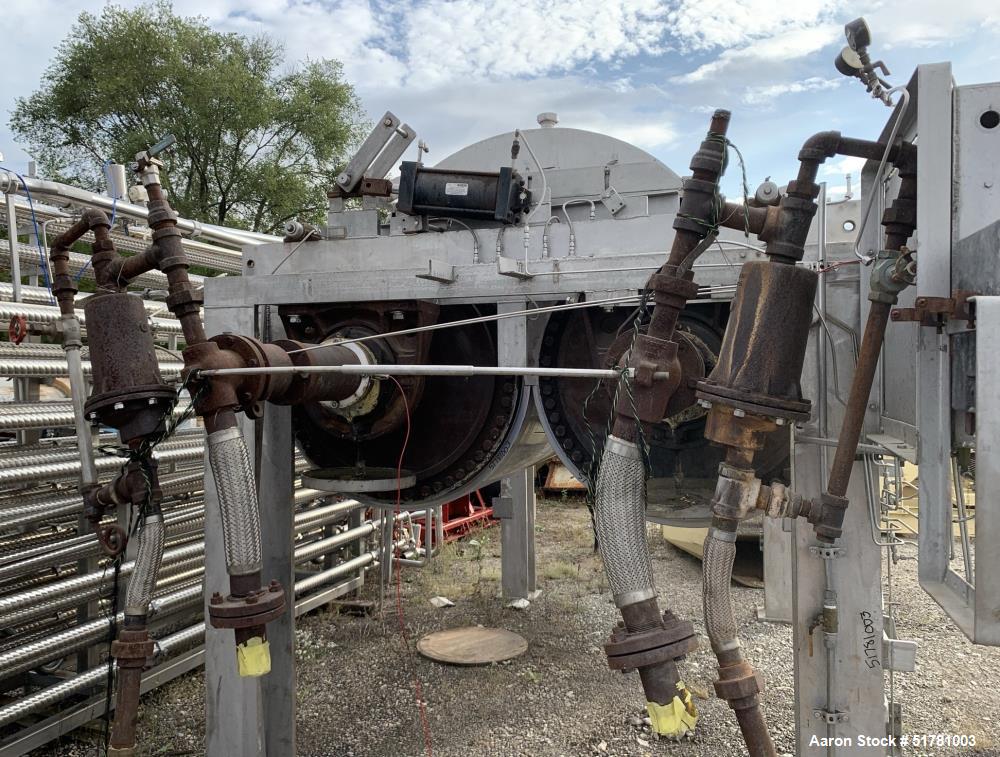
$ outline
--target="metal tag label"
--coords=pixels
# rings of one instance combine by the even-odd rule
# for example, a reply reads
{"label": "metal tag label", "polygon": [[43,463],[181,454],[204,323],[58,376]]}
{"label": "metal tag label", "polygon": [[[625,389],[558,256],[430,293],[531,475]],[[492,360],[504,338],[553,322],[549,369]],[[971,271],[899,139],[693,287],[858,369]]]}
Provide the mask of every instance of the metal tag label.
{"label": "metal tag label", "polygon": [[445,183],[445,195],[467,196],[469,187],[468,183],[452,182]]}

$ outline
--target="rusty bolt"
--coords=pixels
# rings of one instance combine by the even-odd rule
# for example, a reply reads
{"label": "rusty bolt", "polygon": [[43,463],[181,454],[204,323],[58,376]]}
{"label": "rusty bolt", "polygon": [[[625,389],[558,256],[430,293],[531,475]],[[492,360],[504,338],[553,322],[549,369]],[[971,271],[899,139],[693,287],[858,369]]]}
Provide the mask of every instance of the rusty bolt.
{"label": "rusty bolt", "polygon": [[269,584],[269,590],[272,592],[278,592],[282,589],[280,583],[276,580],[272,579]]}
{"label": "rusty bolt", "polygon": [[390,118],[385,118],[383,122],[384,126],[389,127],[393,125],[392,119]]}
{"label": "rusty bolt", "polygon": [[222,603],[223,599],[222,595],[218,592],[214,592],[210,600],[210,604],[214,605],[218,605]]}
{"label": "rusty bolt", "polygon": [[255,604],[258,599],[258,595],[254,593],[250,593],[245,599],[245,604]]}

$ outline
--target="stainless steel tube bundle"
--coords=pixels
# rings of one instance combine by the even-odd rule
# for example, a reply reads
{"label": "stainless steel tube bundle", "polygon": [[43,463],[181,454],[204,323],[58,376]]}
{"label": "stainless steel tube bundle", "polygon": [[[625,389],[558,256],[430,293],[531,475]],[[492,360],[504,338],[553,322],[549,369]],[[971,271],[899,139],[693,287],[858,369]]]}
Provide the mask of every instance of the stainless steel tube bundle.
{"label": "stainless steel tube bundle", "polygon": [[[79,457],[79,452],[75,443],[41,446],[25,451],[21,454],[12,454],[3,456],[2,461],[4,468],[22,467],[71,461]],[[157,447],[157,450],[165,450],[183,448],[195,446],[203,446],[203,436],[199,433],[179,433]],[[123,458],[107,454],[106,459],[122,464]],[[102,437],[101,442],[113,442],[112,437]]]}
{"label": "stainless steel tube bundle", "polygon": [[[0,654],[0,669],[5,677],[12,676],[69,653],[82,649],[106,636],[110,624],[107,618],[98,618],[28,644],[22,645]],[[150,604],[148,614],[152,616],[163,615],[198,604],[202,597],[202,586],[194,585],[155,599]],[[125,613],[119,613],[117,619],[118,624],[124,622]]]}
{"label": "stainless steel tube bundle", "polygon": [[[0,360],[0,375],[12,377],[23,377],[40,378],[59,377],[69,375],[69,368],[65,359],[51,359],[36,358],[32,359],[12,359]],[[159,365],[162,376],[167,381],[176,380],[180,377],[183,367],[183,363],[177,362],[161,362]],[[84,375],[88,376],[92,375],[92,367],[89,360],[80,362]]]}
{"label": "stainless steel tube bundle", "polygon": [[[33,713],[56,704],[72,696],[86,692],[101,685],[107,677],[107,667],[98,666],[90,670],[59,683],[28,695],[0,708],[0,727],[7,726]],[[295,583],[295,595],[307,593],[334,580],[378,563],[379,550],[372,550],[329,569],[303,579]],[[205,622],[199,622],[187,628],[159,639],[155,640],[156,663],[204,640]]]}
{"label": "stainless steel tube bundle", "polygon": [[[70,251],[69,256],[69,270],[74,277],[79,275],[81,279],[94,280],[93,268],[89,266],[90,255]],[[167,288],[167,277],[158,271],[149,271],[138,276],[131,281],[138,286],[160,289]],[[18,258],[26,266],[32,265],[38,261],[38,249],[33,245],[18,243]],[[9,249],[5,246],[0,246],[0,267],[10,267],[12,262]],[[202,278],[191,275],[192,280]]]}
{"label": "stainless steel tube bundle", "polygon": [[[80,474],[81,464],[78,459],[43,463],[20,465],[16,467],[0,470],[0,485],[8,485],[45,480],[65,480],[75,478]],[[164,444],[157,448],[153,456],[162,465],[173,463],[192,462],[200,459],[203,454],[203,445],[198,442],[188,442],[181,446],[170,446]],[[98,473],[117,471],[121,467],[122,459],[117,457],[99,457],[94,461]]]}
{"label": "stainless steel tube bundle", "polygon": [[[106,576],[99,571],[73,576],[5,596],[0,597],[0,626],[9,614],[83,590],[92,590],[106,580]],[[297,531],[319,528],[332,522],[362,505],[353,499],[295,514],[295,527]],[[177,546],[166,550],[163,555],[161,573],[189,565],[191,560],[201,561],[205,543],[198,541]],[[302,554],[301,550],[310,550],[302,560],[312,559],[320,554],[326,554],[343,545],[369,534],[374,530],[369,522],[357,528],[337,535],[333,544],[328,543],[325,549],[318,553],[311,549],[317,542],[310,542],[298,547],[296,554]],[[70,551],[56,559],[60,561],[80,559],[80,547],[95,543],[95,537],[88,535],[71,540]],[[192,518],[186,511],[169,513],[165,519],[169,535],[170,527],[176,523],[190,522],[179,519],[179,515]],[[10,567],[9,576],[14,576],[23,574],[17,568],[21,561],[15,561],[9,565],[0,566],[0,571]],[[123,563],[121,570],[122,576],[129,576],[135,565],[133,560]],[[193,505],[190,512],[199,515],[198,522],[203,519],[202,508],[198,505]],[[43,557],[50,547],[38,547],[39,554],[33,555],[33,559]],[[46,561],[42,566],[49,566],[52,561]],[[351,537],[344,537],[345,533],[351,533]],[[28,573],[39,568],[34,566]],[[9,574],[0,574],[0,579]]]}
{"label": "stainless steel tube bundle", "polygon": [[261,548],[260,517],[253,472],[244,440],[239,430],[235,427],[214,432],[208,435],[209,461],[214,479],[221,511],[226,564],[229,575],[242,575],[260,572],[262,563]]}
{"label": "stainless steel tube bundle", "polygon": [[[0,727],[9,725],[32,713],[56,704],[71,696],[83,693],[102,684],[107,679],[107,667],[97,666],[81,674],[54,685],[20,698],[0,709]],[[157,657],[163,659],[203,640],[205,627],[203,623],[198,623],[183,630],[159,639],[155,643]]]}
{"label": "stainless steel tube bundle", "polygon": [[[101,551],[96,534],[86,534],[55,544],[42,544],[20,552],[5,555],[0,566],[0,580],[7,580],[39,571],[53,568],[100,555]],[[196,504],[193,508],[173,512],[166,520],[167,532],[170,542],[190,540],[192,535],[204,528],[204,508]]]}
{"label": "stainless steel tube bundle", "polygon": [[[121,201],[113,201],[110,197],[56,182],[29,177],[20,178],[3,170],[0,174],[0,191],[7,193],[24,193],[29,190],[33,196],[57,197],[83,207],[100,209],[110,213],[113,209],[120,217],[146,221],[150,212],[147,207]],[[229,245],[239,249],[249,245],[280,242],[281,238],[256,232],[231,229],[178,218],[175,223],[180,231],[197,235],[207,240]]]}
{"label": "stainless steel tube bundle", "polygon": [[[63,317],[57,306],[30,304],[22,302],[0,302],[0,318],[6,321],[13,317],[24,315],[29,321],[39,323],[56,323]],[[170,335],[178,335],[182,334],[180,322],[173,318],[167,318],[154,317],[149,319],[150,326],[154,332]],[[86,327],[86,315],[81,309],[77,314],[80,324],[85,329]]]}
{"label": "stainless steel tube bundle", "polygon": [[[57,401],[35,402],[0,403],[0,431],[47,428],[70,427],[74,425],[73,401]],[[190,403],[180,402],[174,411],[174,417],[180,417],[186,410]]]}

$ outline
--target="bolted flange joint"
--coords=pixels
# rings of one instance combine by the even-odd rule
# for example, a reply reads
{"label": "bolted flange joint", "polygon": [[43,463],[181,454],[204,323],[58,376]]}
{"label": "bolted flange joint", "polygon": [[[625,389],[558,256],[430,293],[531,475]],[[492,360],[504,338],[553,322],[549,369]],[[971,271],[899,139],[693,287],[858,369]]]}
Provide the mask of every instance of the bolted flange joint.
{"label": "bolted flange joint", "polygon": [[679,660],[697,648],[697,640],[692,622],[680,620],[669,611],[664,611],[661,627],[631,633],[621,625],[613,630],[609,640],[604,647],[610,669],[627,671],[637,669],[663,662]]}
{"label": "bolted flange joint", "polygon": [[209,614],[211,626],[221,629],[227,628],[242,629],[261,626],[281,616],[285,609],[285,595],[281,584],[273,579],[268,586],[241,596],[229,595],[224,597],[218,593],[213,594],[209,602]]}

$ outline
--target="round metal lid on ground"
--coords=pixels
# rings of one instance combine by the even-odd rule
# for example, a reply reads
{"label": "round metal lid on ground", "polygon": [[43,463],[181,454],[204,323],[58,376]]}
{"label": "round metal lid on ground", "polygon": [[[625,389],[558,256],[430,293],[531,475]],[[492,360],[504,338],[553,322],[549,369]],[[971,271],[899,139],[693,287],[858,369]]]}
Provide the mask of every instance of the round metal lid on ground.
{"label": "round metal lid on ground", "polygon": [[308,469],[302,475],[302,486],[322,491],[356,493],[381,492],[390,492],[411,487],[416,483],[416,476],[410,471],[404,469],[397,474],[397,468],[369,467],[360,469],[353,467]]}
{"label": "round metal lid on ground", "polygon": [[518,657],[528,650],[528,642],[520,635],[506,630],[479,626],[471,626],[452,629],[427,634],[418,641],[417,650],[421,655],[435,661],[449,664],[467,666],[486,665]]}

